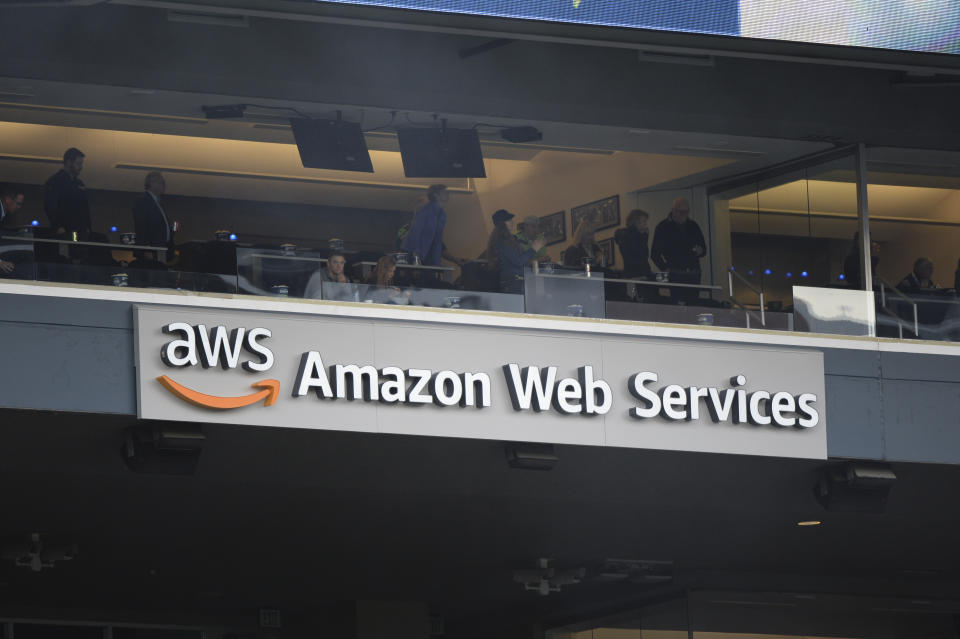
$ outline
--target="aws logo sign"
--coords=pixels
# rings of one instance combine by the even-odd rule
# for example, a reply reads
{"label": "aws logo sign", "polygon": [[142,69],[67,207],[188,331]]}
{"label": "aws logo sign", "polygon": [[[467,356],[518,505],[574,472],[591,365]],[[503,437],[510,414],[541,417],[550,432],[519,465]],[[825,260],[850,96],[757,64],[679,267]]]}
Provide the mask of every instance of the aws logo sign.
{"label": "aws logo sign", "polygon": [[[273,352],[261,342],[272,336],[271,330],[263,328],[237,328],[229,331],[223,326],[217,326],[209,329],[203,324],[170,323],[162,328],[164,333],[175,337],[161,348],[161,359],[168,367],[177,368],[201,365],[204,369],[218,366],[225,370],[241,367],[250,373],[265,373],[273,367],[275,360]],[[166,375],[160,375],[156,380],[176,397],[193,405],[218,410],[236,409],[262,402],[268,407],[276,403],[280,390],[280,382],[275,379],[260,380],[251,384],[257,391],[248,395],[226,397],[206,394],[182,385]]]}
{"label": "aws logo sign", "polygon": [[[484,371],[438,370],[352,363],[325,365],[320,352],[311,350],[300,353],[296,375],[287,391],[289,400],[305,407],[321,402],[359,401],[398,406],[432,405],[446,410],[490,408],[494,403],[492,376]],[[621,402],[626,399],[631,404],[620,408],[632,421],[661,420],[674,423],[708,421],[717,424],[764,426],[805,430],[820,425],[817,394],[748,387],[745,375],[735,375],[717,385],[663,384],[658,373],[640,368],[625,381],[628,394],[620,393]],[[166,374],[155,378],[173,396],[194,406],[216,410],[240,409],[262,403],[265,408],[277,404],[282,383],[265,375],[275,366],[275,353],[264,343],[273,336],[267,328],[233,328],[176,322],[163,326],[163,333],[171,338],[161,348],[162,363],[173,369],[199,366],[205,368],[242,369],[252,374],[265,374],[251,385],[254,392],[233,396],[212,395],[181,384]],[[511,363],[500,367],[513,412],[533,413],[552,412],[560,415],[594,417],[617,411],[614,388],[590,365],[578,366],[576,377],[562,377],[557,366],[538,367]]]}

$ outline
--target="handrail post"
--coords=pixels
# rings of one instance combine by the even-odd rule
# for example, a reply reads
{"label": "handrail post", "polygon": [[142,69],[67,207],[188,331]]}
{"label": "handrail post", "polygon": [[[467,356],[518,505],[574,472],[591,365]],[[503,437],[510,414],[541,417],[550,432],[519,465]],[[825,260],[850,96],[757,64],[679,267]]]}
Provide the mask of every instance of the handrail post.
{"label": "handrail post", "polygon": [[764,295],[762,292],[759,294],[760,304],[760,309],[761,325],[765,328],[765,310]]}
{"label": "handrail post", "polygon": [[913,304],[914,329],[915,336],[919,338],[918,321],[918,307],[915,301]]}
{"label": "handrail post", "polygon": [[868,199],[866,150],[864,142],[856,143],[854,156],[856,164],[856,185],[861,269],[862,279],[861,290],[873,291],[873,280]]}

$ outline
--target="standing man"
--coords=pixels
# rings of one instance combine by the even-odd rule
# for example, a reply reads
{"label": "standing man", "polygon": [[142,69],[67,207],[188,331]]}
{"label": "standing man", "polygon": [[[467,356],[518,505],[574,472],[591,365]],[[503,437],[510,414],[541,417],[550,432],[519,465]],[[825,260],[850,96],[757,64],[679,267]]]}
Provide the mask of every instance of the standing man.
{"label": "standing man", "polygon": [[136,235],[136,244],[159,247],[164,246],[168,248],[167,262],[173,247],[173,233],[159,198],[165,194],[165,180],[160,172],[152,171],[145,176],[144,186],[145,192],[136,202],[133,209],[134,230]]}
{"label": "standing man", "polygon": [[427,190],[427,202],[416,211],[409,231],[403,239],[402,246],[404,250],[414,255],[423,265],[432,266],[442,266],[442,260],[446,259],[457,264],[462,264],[463,260],[449,254],[443,242],[443,236],[447,215],[443,207],[449,200],[449,194],[445,185],[431,185]]}
{"label": "standing man", "polygon": [[[684,197],[679,197],[674,200],[672,208],[667,217],[656,226],[651,251],[651,259],[663,271],[668,271],[670,283],[691,284],[699,284],[701,280],[701,271],[700,260],[707,252],[704,237],[697,223],[689,218],[690,208],[689,201]],[[678,304],[689,304],[694,302],[700,297],[697,289],[673,288],[670,295]]]}
{"label": "standing man", "polygon": [[[0,230],[11,221],[11,216],[15,213],[22,207],[24,198],[22,191],[11,186],[3,186],[0,190]],[[14,263],[0,259],[0,275],[12,273],[15,267]]]}
{"label": "standing man", "polygon": [[64,152],[62,169],[48,179],[45,185],[44,207],[51,228],[56,235],[71,235],[77,232],[77,239],[84,240],[88,239],[91,229],[91,220],[89,204],[84,184],[79,178],[84,162],[85,155],[78,148],[71,148]]}

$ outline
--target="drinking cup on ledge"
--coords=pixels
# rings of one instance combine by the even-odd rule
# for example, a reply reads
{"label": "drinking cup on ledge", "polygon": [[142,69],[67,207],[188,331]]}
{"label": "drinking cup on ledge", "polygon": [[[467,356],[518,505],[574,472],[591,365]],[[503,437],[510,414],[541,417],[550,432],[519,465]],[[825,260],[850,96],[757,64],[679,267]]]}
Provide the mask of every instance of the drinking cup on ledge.
{"label": "drinking cup on ledge", "polygon": [[127,245],[132,245],[136,244],[136,234],[132,232],[125,232],[121,234],[121,243]]}
{"label": "drinking cup on ledge", "polygon": [[119,287],[128,287],[128,274],[124,273],[117,273],[111,275],[111,280],[113,285]]}
{"label": "drinking cup on ledge", "polygon": [[284,297],[288,297],[289,289],[288,285],[276,285],[271,287],[272,292],[275,296]]}
{"label": "drinking cup on ledge", "polygon": [[328,241],[328,245],[329,249],[334,250],[343,250],[345,245],[344,240],[337,238],[330,238]]}

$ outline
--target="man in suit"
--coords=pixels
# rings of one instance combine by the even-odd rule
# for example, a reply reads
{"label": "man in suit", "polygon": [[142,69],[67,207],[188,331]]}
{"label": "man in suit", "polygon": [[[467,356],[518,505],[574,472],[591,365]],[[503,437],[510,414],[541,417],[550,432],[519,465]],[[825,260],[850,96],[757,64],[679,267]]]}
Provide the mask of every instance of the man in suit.
{"label": "man in suit", "polygon": [[[165,193],[165,181],[163,176],[160,172],[154,171],[146,175],[144,184],[145,192],[136,202],[133,210],[134,228],[136,236],[136,244],[160,247],[168,247],[167,260],[172,259],[173,233],[159,198]],[[137,255],[148,259],[158,259],[148,252],[147,255]]]}
{"label": "man in suit", "polygon": [[51,227],[57,236],[69,236],[73,233],[77,233],[77,239],[88,240],[91,229],[91,221],[90,208],[84,183],[78,178],[83,168],[85,155],[79,149],[71,148],[64,153],[62,169],[48,179],[45,185],[44,206]]}

